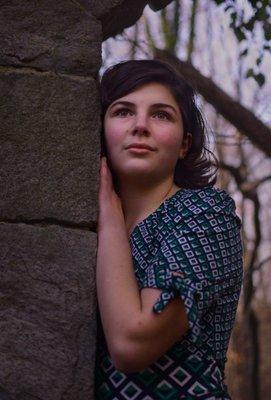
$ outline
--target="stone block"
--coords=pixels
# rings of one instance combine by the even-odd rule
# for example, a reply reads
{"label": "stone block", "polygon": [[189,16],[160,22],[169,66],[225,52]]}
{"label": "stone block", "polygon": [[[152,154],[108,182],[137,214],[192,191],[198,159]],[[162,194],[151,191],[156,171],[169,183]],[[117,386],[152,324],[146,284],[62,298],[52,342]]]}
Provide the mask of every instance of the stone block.
{"label": "stone block", "polygon": [[[143,4],[143,8],[148,4],[155,12],[167,6],[173,0],[143,0],[135,2],[134,0],[99,0],[101,1],[93,0],[77,0],[85,9],[89,11],[95,16],[100,19],[105,15],[109,13],[113,14],[116,10],[121,8],[126,9],[134,5],[141,8]],[[123,21],[124,25],[127,21]],[[134,22],[136,22],[136,18]]]}
{"label": "stone block", "polygon": [[75,75],[96,76],[101,62],[101,51],[102,31],[101,22],[92,16],[91,12],[86,10],[76,1],[56,0],[42,0],[38,1],[32,0],[25,1],[14,0],[0,3],[0,32],[1,36],[0,65],[4,66],[25,67],[31,67],[43,71],[47,70]]}
{"label": "stone block", "polygon": [[0,394],[11,400],[93,400],[94,366],[95,361],[96,309],[95,280],[96,234],[86,230],[65,228],[58,226],[39,227],[22,224],[8,224],[0,223],[0,379]]}
{"label": "stone block", "polygon": [[0,90],[1,94],[0,105],[0,164],[0,220],[56,220],[74,224],[88,225],[96,220],[99,167],[100,132],[100,108],[97,84],[92,78],[80,78],[61,76],[51,73],[36,73],[21,71],[14,72],[8,70],[0,75]]}
{"label": "stone block", "polygon": [[154,0],[150,1],[146,0],[99,0],[101,1],[93,0],[76,0],[87,12],[90,12],[102,22],[103,40],[121,33],[125,29],[135,24],[142,14],[146,5],[149,5],[155,12],[167,6],[172,0]]}
{"label": "stone block", "polygon": [[149,7],[154,11],[156,11],[160,10],[164,8],[173,1],[171,0],[149,0],[148,3]]}

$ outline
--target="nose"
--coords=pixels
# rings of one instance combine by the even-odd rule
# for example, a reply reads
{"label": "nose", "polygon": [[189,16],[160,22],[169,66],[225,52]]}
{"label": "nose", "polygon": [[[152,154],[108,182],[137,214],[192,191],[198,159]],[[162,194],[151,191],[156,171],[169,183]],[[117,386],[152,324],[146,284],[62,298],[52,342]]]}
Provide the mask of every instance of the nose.
{"label": "nose", "polygon": [[137,114],[134,120],[134,125],[132,130],[133,134],[149,134],[149,129],[148,125],[147,116],[146,114]]}

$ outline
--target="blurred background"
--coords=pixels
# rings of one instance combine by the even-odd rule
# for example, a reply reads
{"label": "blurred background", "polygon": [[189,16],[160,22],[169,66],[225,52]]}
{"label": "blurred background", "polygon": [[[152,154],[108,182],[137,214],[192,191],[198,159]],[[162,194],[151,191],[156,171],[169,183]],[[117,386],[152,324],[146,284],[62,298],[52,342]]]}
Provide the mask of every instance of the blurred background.
{"label": "blurred background", "polygon": [[228,191],[236,202],[237,212],[243,223],[242,231],[244,255],[244,282],[236,320],[227,357],[226,372],[227,385],[234,400],[269,400],[271,396],[271,225],[271,131],[270,127],[271,111],[271,8],[269,0],[254,1],[188,0],[174,0],[163,11],[153,12],[148,6],[136,24],[103,43],[103,64],[100,72],[118,62],[129,59],[151,59],[155,57],[171,62],[198,91],[198,102],[207,122],[209,147],[216,155],[219,161],[218,186]]}

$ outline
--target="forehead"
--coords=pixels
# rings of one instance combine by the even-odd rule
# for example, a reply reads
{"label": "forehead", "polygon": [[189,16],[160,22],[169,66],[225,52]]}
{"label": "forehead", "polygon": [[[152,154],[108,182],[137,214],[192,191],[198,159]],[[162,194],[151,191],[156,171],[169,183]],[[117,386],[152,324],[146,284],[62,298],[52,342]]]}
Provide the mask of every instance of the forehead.
{"label": "forehead", "polygon": [[139,101],[154,102],[152,101],[159,102],[166,101],[177,106],[176,101],[172,93],[170,88],[166,85],[158,82],[151,82],[142,85],[134,89],[134,90],[118,99],[116,101],[122,100]]}

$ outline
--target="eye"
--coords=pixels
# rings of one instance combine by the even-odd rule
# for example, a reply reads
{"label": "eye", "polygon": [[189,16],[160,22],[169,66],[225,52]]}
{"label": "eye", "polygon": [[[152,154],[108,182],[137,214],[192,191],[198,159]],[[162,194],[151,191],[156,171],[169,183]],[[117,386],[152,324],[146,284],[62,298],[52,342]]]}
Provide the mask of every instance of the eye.
{"label": "eye", "polygon": [[113,112],[113,115],[116,116],[124,117],[128,115],[129,113],[131,116],[132,112],[130,109],[126,108],[120,108]]}
{"label": "eye", "polygon": [[167,120],[171,120],[171,115],[165,111],[157,111],[153,114],[159,118],[157,119]]}

